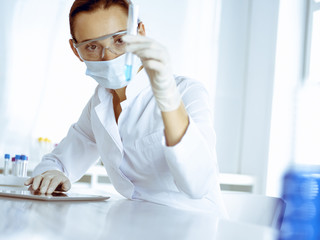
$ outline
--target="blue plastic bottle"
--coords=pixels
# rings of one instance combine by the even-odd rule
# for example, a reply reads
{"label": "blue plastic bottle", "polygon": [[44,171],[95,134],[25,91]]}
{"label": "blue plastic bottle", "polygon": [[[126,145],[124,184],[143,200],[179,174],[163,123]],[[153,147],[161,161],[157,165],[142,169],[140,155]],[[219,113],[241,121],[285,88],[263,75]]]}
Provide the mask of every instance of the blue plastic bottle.
{"label": "blue plastic bottle", "polygon": [[26,155],[21,155],[21,160],[20,175],[22,177],[26,177],[27,175],[27,167],[28,159]]}
{"label": "blue plastic bottle", "polygon": [[320,240],[320,166],[296,166],[289,169],[284,176],[283,180],[282,197],[286,204],[286,209],[280,233],[279,240]]}
{"label": "blue plastic bottle", "polygon": [[16,171],[14,175],[16,176],[20,176],[20,173],[21,169],[20,171],[21,167],[21,156],[19,155],[15,155],[16,168],[15,169]]}

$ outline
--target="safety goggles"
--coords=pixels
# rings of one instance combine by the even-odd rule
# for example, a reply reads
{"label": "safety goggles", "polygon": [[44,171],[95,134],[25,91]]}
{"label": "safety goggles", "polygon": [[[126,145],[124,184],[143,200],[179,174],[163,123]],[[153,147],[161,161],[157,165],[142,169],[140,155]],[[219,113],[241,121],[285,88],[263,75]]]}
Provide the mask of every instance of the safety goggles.
{"label": "safety goggles", "polygon": [[101,61],[104,57],[106,49],[116,55],[120,55],[126,52],[125,51],[126,44],[122,39],[123,36],[127,34],[127,31],[122,31],[115,33],[106,35],[79,43],[72,42],[82,60],[91,61]]}

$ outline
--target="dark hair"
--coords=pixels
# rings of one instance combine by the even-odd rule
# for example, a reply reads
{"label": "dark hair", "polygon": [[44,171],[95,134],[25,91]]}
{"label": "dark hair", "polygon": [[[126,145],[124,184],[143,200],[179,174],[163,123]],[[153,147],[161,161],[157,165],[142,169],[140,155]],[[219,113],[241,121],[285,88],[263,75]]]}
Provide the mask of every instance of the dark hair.
{"label": "dark hair", "polygon": [[127,12],[128,8],[129,4],[128,4],[127,0],[75,0],[70,10],[69,17],[70,31],[72,38],[76,41],[74,34],[74,22],[75,18],[79,13],[84,12],[92,12],[100,8],[105,9],[109,8],[113,5],[117,5],[123,7]]}

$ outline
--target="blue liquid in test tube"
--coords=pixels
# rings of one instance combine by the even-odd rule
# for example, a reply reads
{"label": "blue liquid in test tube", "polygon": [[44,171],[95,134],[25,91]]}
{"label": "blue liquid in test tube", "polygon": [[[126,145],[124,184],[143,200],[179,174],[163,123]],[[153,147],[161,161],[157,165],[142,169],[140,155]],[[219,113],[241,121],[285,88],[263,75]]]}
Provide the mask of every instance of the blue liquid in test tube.
{"label": "blue liquid in test tube", "polygon": [[[137,35],[138,23],[138,17],[139,7],[131,2],[130,1],[128,15],[127,30],[127,34],[133,35]],[[132,73],[133,57],[134,57],[132,53],[128,52],[127,54],[126,52],[125,69],[125,73],[126,81],[130,81],[132,77]]]}

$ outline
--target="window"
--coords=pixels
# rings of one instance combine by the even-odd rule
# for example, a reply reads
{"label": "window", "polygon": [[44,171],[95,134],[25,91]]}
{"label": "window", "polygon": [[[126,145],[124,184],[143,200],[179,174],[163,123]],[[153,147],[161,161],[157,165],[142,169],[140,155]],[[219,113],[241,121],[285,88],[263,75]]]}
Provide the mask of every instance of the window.
{"label": "window", "polygon": [[315,82],[320,83],[320,69],[319,65],[320,61],[320,0],[310,0],[309,5],[308,19],[307,23],[306,46],[306,51],[305,75],[304,77],[311,81]]}
{"label": "window", "polygon": [[[315,41],[316,28],[320,29],[319,19],[317,25],[311,28],[314,16],[311,8],[317,11],[319,5],[313,0],[298,1],[286,0],[279,1],[280,6],[278,27],[277,46],[276,66],[273,95],[272,118],[270,136],[270,142],[268,166],[267,189],[266,194],[272,196],[281,196],[283,174],[292,163],[319,163],[320,156],[319,147],[320,131],[319,116],[320,104],[319,100],[320,94],[316,92],[320,85],[314,81],[320,77],[318,72],[318,78],[312,80],[307,77],[309,73],[313,71],[315,76],[315,70],[309,71],[309,66],[315,63],[313,59],[311,62],[310,52],[315,53],[315,45],[313,45],[311,51],[311,33],[313,33],[313,41]],[[318,51],[318,60],[320,55]]]}
{"label": "window", "polygon": [[296,133],[294,150],[295,154],[295,162],[305,164],[320,164],[320,106],[320,69],[319,65],[320,61],[320,0],[309,0],[308,12],[307,17],[306,26],[305,57],[303,82],[297,93],[296,106],[296,127],[295,129]]}

